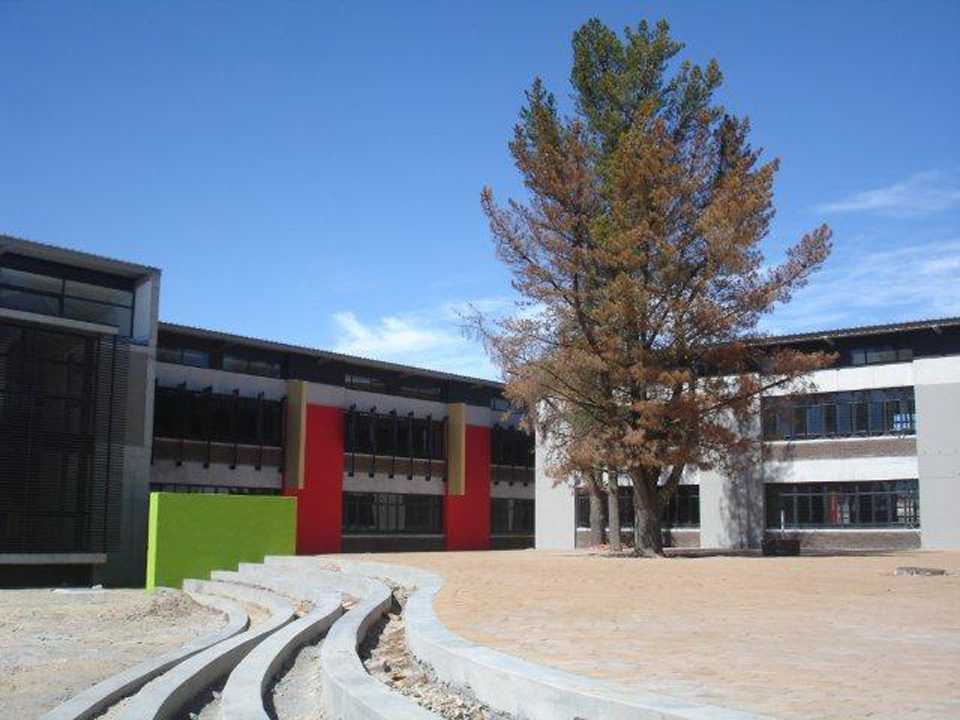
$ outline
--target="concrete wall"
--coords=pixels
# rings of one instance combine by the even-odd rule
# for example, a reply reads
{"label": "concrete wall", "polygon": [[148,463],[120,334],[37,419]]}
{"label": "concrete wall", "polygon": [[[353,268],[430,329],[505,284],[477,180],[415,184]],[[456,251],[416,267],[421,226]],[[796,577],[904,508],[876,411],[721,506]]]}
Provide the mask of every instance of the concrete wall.
{"label": "concrete wall", "polygon": [[120,539],[118,549],[107,553],[107,563],[94,569],[94,581],[113,585],[142,586],[145,577],[151,452],[153,433],[156,351],[160,281],[160,273],[154,273],[140,280],[135,292],[135,312],[127,378],[127,401],[123,469],[123,479],[121,484]]}
{"label": "concrete wall", "polygon": [[960,440],[960,357],[915,360],[917,380],[916,393],[921,536],[923,548],[960,548]]}

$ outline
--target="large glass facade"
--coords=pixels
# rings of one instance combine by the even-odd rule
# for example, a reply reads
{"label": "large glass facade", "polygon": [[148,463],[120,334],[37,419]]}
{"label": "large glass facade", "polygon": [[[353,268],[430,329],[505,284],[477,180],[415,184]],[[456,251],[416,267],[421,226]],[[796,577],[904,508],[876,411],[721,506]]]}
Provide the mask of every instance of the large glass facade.
{"label": "large glass facade", "polygon": [[769,529],[787,528],[879,528],[920,528],[918,480],[914,479],[900,480],[856,482],[797,483],[786,484],[772,483],[766,485],[766,524]]}
{"label": "large glass facade", "polygon": [[102,337],[0,323],[0,552],[101,552],[115,546],[119,531],[120,484],[122,480],[128,346],[112,336]]}
{"label": "large glass facade", "polygon": [[840,437],[896,435],[911,435],[915,433],[916,416],[913,387],[897,388],[763,398],[762,403],[763,436],[765,440],[793,440]]}

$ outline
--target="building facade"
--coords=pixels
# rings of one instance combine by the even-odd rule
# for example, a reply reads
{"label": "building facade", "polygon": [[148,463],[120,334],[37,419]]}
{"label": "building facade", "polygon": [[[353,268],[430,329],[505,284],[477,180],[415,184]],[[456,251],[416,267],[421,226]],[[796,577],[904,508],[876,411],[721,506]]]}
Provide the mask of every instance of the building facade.
{"label": "building facade", "polygon": [[[161,270],[0,235],[0,576],[14,583],[20,578],[138,584],[143,581],[150,491],[288,495],[298,497],[297,549],[300,553],[578,546],[587,539],[588,501],[569,481],[550,477],[546,465],[550,438],[528,436],[495,382],[158,321]],[[809,548],[960,547],[960,365],[960,318],[778,337],[769,343],[837,353],[835,366],[814,373],[812,394],[763,398],[756,420],[757,456],[745,457],[736,476],[689,471],[666,513],[666,540],[671,545],[710,548],[756,548],[769,534],[790,535]],[[620,515],[628,535],[633,503],[623,482]]]}
{"label": "building facade", "polygon": [[[952,318],[779,337],[767,341],[772,345],[836,353],[834,367],[813,373],[810,394],[763,397],[754,430],[758,439],[756,455],[745,457],[734,477],[717,472],[688,471],[665,516],[665,541],[672,545],[707,548],[756,548],[767,536],[799,539],[801,547],[831,549],[960,548],[960,526],[955,517],[960,501],[960,321]],[[549,439],[540,439],[537,456],[536,519],[537,547],[565,548],[584,544],[589,534],[589,498],[570,484],[550,477],[543,463]],[[629,534],[633,509],[629,487],[622,481],[620,511],[625,533]]]}
{"label": "building facade", "polygon": [[149,491],[292,495],[298,498],[297,548],[300,553],[385,550],[448,550],[520,547],[533,545],[533,444],[495,382],[158,322],[160,270],[0,235],[0,564],[7,579],[44,577],[136,585],[143,582]]}

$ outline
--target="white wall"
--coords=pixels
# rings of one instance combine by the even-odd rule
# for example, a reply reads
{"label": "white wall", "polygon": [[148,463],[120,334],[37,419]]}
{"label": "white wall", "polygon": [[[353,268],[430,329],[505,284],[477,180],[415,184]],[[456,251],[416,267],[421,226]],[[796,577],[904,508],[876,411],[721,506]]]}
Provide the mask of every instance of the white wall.
{"label": "white wall", "polygon": [[549,452],[549,438],[544,438],[541,433],[536,433],[535,485],[535,546],[539,549],[563,549],[574,548],[576,536],[575,499],[572,487],[566,481],[555,485],[556,479],[547,474],[546,465]]}
{"label": "white wall", "polygon": [[917,441],[919,474],[921,540],[923,548],[960,548],[960,425],[960,357],[919,359],[914,362],[916,370]]}

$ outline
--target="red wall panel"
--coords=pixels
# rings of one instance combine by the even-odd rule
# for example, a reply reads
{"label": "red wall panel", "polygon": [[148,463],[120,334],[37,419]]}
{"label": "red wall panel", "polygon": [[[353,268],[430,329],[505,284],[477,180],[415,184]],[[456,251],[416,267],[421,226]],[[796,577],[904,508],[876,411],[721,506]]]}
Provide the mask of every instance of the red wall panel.
{"label": "red wall panel", "polygon": [[304,456],[304,487],[300,489],[287,489],[285,494],[297,497],[297,554],[335,553],[341,551],[343,451],[343,413],[341,409],[308,404],[306,411],[306,420]]}
{"label": "red wall panel", "polygon": [[457,496],[446,495],[444,506],[445,545],[447,550],[488,550],[490,546],[490,504],[491,452],[490,429],[486,427],[467,425],[465,429],[465,494]]}

